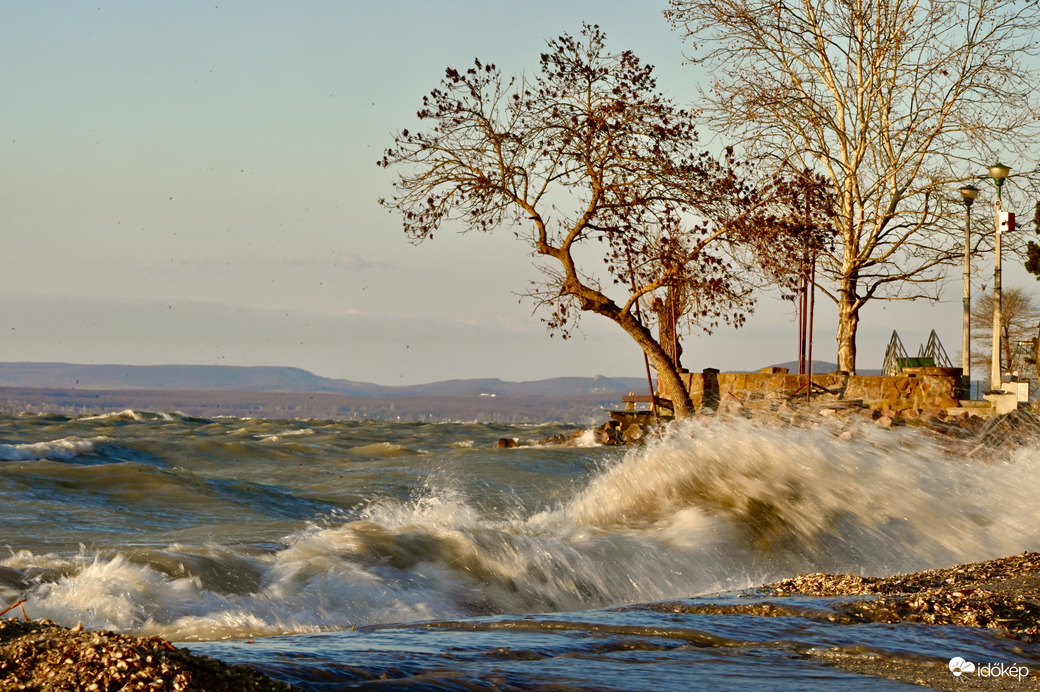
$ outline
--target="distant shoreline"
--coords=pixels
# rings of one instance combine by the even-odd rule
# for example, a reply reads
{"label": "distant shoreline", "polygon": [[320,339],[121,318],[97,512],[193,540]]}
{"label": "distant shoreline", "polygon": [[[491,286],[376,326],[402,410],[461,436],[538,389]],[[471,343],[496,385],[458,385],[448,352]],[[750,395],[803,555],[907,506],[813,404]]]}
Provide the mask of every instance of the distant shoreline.
{"label": "distant shoreline", "polygon": [[66,415],[89,415],[131,410],[178,412],[197,417],[211,418],[224,416],[279,419],[382,420],[401,422],[432,422],[477,421],[493,424],[524,424],[557,423],[573,425],[589,425],[607,418],[606,408],[617,408],[622,392],[610,392],[578,396],[483,396],[476,394],[453,396],[363,396],[322,392],[220,391],[154,389],[107,389],[0,387],[0,412],[15,414],[24,412]]}

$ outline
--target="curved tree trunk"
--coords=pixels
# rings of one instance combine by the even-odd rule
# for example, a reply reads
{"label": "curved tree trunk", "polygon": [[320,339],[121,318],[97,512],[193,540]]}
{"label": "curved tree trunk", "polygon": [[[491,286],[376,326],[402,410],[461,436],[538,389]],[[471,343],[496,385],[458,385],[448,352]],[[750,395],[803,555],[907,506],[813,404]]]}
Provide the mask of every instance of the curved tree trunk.
{"label": "curved tree trunk", "polygon": [[657,370],[658,386],[672,402],[674,418],[678,420],[693,416],[696,412],[686,384],[682,380],[675,363],[663,346],[653,336],[649,329],[641,324],[631,315],[620,311],[594,310],[612,320],[624,329],[637,343]]}
{"label": "curved tree trunk", "polygon": [[675,367],[669,362],[659,364],[655,362],[658,370],[659,387],[672,402],[674,418],[678,420],[692,417],[696,412],[687,387]]}

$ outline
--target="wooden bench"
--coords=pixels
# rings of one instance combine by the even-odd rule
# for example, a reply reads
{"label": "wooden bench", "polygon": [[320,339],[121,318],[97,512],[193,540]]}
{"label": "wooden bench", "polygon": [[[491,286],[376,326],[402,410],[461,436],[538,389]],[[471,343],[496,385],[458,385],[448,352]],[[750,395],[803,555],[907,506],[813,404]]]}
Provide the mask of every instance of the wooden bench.
{"label": "wooden bench", "polygon": [[625,411],[635,411],[635,403],[647,403],[656,408],[663,408],[670,411],[673,410],[672,402],[668,399],[655,395],[638,395],[631,393],[622,397],[622,402],[626,404]]}
{"label": "wooden bench", "polygon": [[[673,415],[673,406],[671,400],[655,395],[637,395],[632,392],[622,397],[622,401],[625,405],[625,410],[611,410],[607,411],[613,421],[617,421],[623,430],[634,423],[642,425],[652,424],[660,421],[662,417],[667,419]],[[652,404],[652,408],[637,410],[634,405],[638,403]],[[666,412],[662,413],[663,408]]]}

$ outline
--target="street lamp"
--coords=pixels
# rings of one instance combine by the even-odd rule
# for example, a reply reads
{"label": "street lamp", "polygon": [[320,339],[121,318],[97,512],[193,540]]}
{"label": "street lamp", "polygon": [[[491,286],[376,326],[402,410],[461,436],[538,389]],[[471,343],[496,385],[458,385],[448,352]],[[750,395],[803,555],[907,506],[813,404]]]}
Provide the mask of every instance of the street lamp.
{"label": "street lamp", "polygon": [[1001,389],[1002,383],[1001,361],[1000,354],[1002,320],[1001,265],[1001,195],[1002,186],[1011,169],[999,162],[989,167],[988,171],[996,186],[997,190],[995,205],[996,217],[994,288],[993,338],[992,344],[991,379],[990,391],[997,391]]}
{"label": "street lamp", "polygon": [[963,289],[962,346],[962,379],[965,390],[970,392],[970,313],[971,297],[970,274],[970,211],[972,203],[978,195],[980,190],[971,184],[959,188],[966,211],[964,252]]}

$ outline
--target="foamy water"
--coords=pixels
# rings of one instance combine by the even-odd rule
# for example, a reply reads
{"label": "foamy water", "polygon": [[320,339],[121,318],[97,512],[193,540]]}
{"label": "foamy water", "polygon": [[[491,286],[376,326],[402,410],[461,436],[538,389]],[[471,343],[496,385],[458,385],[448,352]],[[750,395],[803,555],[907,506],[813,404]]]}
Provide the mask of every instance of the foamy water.
{"label": "foamy water", "polygon": [[[290,649],[325,657],[334,631],[337,652],[361,641],[409,650],[421,622],[437,622],[443,647],[461,645],[456,630],[514,633],[522,617],[538,632],[587,631],[590,617],[612,632],[609,642],[658,628],[669,619],[648,604],[701,597],[813,570],[885,575],[1035,550],[1040,544],[1040,450],[1026,445],[1002,456],[969,455],[972,445],[907,430],[885,430],[871,426],[795,428],[736,421],[678,426],[641,448],[547,447],[530,444],[561,431],[553,426],[500,426],[190,419],[179,415],[125,412],[91,418],[6,417],[0,447],[0,497],[9,509],[0,520],[8,552],[0,564],[0,597],[9,602],[24,598],[30,616],[86,627],[165,636],[178,641],[261,640],[279,648],[204,645],[214,654],[238,659],[264,650],[262,661]],[[617,680],[593,664],[579,677],[589,685],[616,686]],[[726,626],[748,635],[756,630],[747,617],[733,616]],[[493,449],[502,436],[522,440],[520,449]],[[406,665],[378,654],[372,665]]]}

